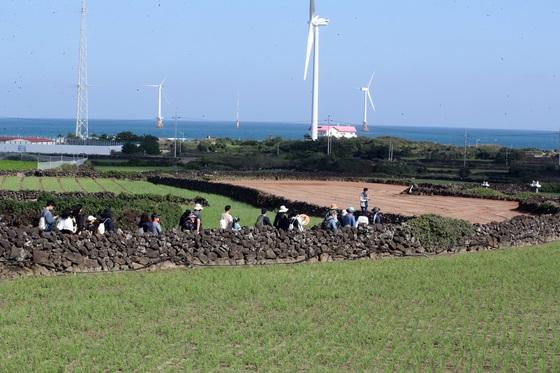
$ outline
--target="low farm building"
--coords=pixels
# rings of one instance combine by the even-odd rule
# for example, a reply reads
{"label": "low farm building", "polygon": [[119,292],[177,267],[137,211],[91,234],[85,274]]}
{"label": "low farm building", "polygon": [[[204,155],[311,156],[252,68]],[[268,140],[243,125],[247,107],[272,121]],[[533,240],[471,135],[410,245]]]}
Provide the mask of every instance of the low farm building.
{"label": "low farm building", "polygon": [[51,145],[56,144],[54,140],[48,138],[36,137],[27,137],[7,136],[0,136],[0,143],[7,144],[25,145],[34,144],[47,145]]}
{"label": "low farm building", "polygon": [[331,125],[325,125],[323,126],[319,126],[318,133],[319,137],[333,137],[338,139],[343,138],[357,138],[357,129],[353,126]]}

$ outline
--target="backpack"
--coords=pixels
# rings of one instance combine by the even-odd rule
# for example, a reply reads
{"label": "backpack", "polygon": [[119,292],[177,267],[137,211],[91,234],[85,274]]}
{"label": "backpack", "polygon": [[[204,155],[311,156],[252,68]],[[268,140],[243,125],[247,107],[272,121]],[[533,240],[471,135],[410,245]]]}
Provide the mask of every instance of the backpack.
{"label": "backpack", "polygon": [[105,233],[105,226],[104,222],[101,222],[98,227],[97,229],[97,233],[101,235],[104,235]]}
{"label": "backpack", "polygon": [[222,230],[226,230],[228,226],[228,223],[226,219],[222,218],[221,220],[220,218],[219,224],[219,228]]}
{"label": "backpack", "polygon": [[301,232],[304,231],[303,225],[301,223],[298,218],[299,217],[294,217],[290,219],[290,223],[288,229],[289,230],[291,231],[296,230]]}
{"label": "backpack", "polygon": [[39,220],[39,224],[38,226],[41,231],[45,231],[47,228],[46,220],[44,216],[41,216]]}

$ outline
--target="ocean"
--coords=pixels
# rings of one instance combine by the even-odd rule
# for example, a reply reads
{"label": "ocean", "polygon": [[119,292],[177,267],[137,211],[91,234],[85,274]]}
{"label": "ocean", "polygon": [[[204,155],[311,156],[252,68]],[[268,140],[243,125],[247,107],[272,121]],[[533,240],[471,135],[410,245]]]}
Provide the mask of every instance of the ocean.
{"label": "ocean", "polygon": [[[233,120],[229,122],[217,121],[187,121],[181,120],[176,122],[177,128],[177,137],[191,139],[201,139],[209,137],[226,137],[236,139],[249,139],[260,140],[272,137],[281,137],[287,139],[302,139],[309,129],[309,124],[295,123],[249,122],[242,122],[240,129],[235,129]],[[513,148],[537,148],[545,150],[558,149],[560,138],[558,132],[529,130],[479,129],[467,129],[468,145],[483,144],[496,144]],[[436,143],[463,146],[464,140],[465,128],[430,127],[378,126],[371,124],[369,132],[363,132],[360,125],[356,126],[359,136],[392,136],[414,141],[428,141]],[[0,136],[30,136],[53,137],[74,132],[75,121],[70,119],[36,119],[0,118]],[[163,129],[155,129],[155,120],[101,120],[93,119],[89,121],[90,134],[105,134],[112,135],[125,131],[130,131],[137,134],[150,134],[158,137],[171,138],[175,137],[175,121],[167,120]]]}

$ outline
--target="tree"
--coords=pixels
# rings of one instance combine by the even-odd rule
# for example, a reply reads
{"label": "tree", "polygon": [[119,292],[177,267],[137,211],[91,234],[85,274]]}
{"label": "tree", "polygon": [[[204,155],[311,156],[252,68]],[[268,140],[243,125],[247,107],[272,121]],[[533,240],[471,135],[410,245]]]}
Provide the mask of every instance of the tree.
{"label": "tree", "polygon": [[128,142],[124,144],[122,148],[122,153],[127,154],[135,154],[140,152],[140,151],[139,147],[135,144],[130,142]]}
{"label": "tree", "polygon": [[146,154],[153,155],[158,155],[161,153],[159,144],[159,140],[157,137],[149,135],[145,135],[142,139],[140,143],[140,149],[146,153]]}
{"label": "tree", "polygon": [[116,135],[115,140],[119,142],[136,142],[141,140],[141,136],[138,136],[133,133],[129,131],[124,131],[126,132],[121,132]]}

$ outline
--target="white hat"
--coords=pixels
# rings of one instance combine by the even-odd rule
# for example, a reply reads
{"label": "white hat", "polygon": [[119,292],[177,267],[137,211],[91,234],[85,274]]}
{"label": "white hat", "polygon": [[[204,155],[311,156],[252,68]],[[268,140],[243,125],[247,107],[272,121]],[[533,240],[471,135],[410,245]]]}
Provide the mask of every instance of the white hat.
{"label": "white hat", "polygon": [[202,205],[198,203],[196,205],[195,203],[194,210],[197,211],[202,211],[203,209]]}
{"label": "white hat", "polygon": [[93,222],[97,220],[94,216],[91,215],[87,217],[86,221],[88,221]]}
{"label": "white hat", "polygon": [[287,207],[286,209],[286,206],[282,205],[281,207],[280,205],[280,208],[278,212],[281,213],[285,213],[289,211]]}

